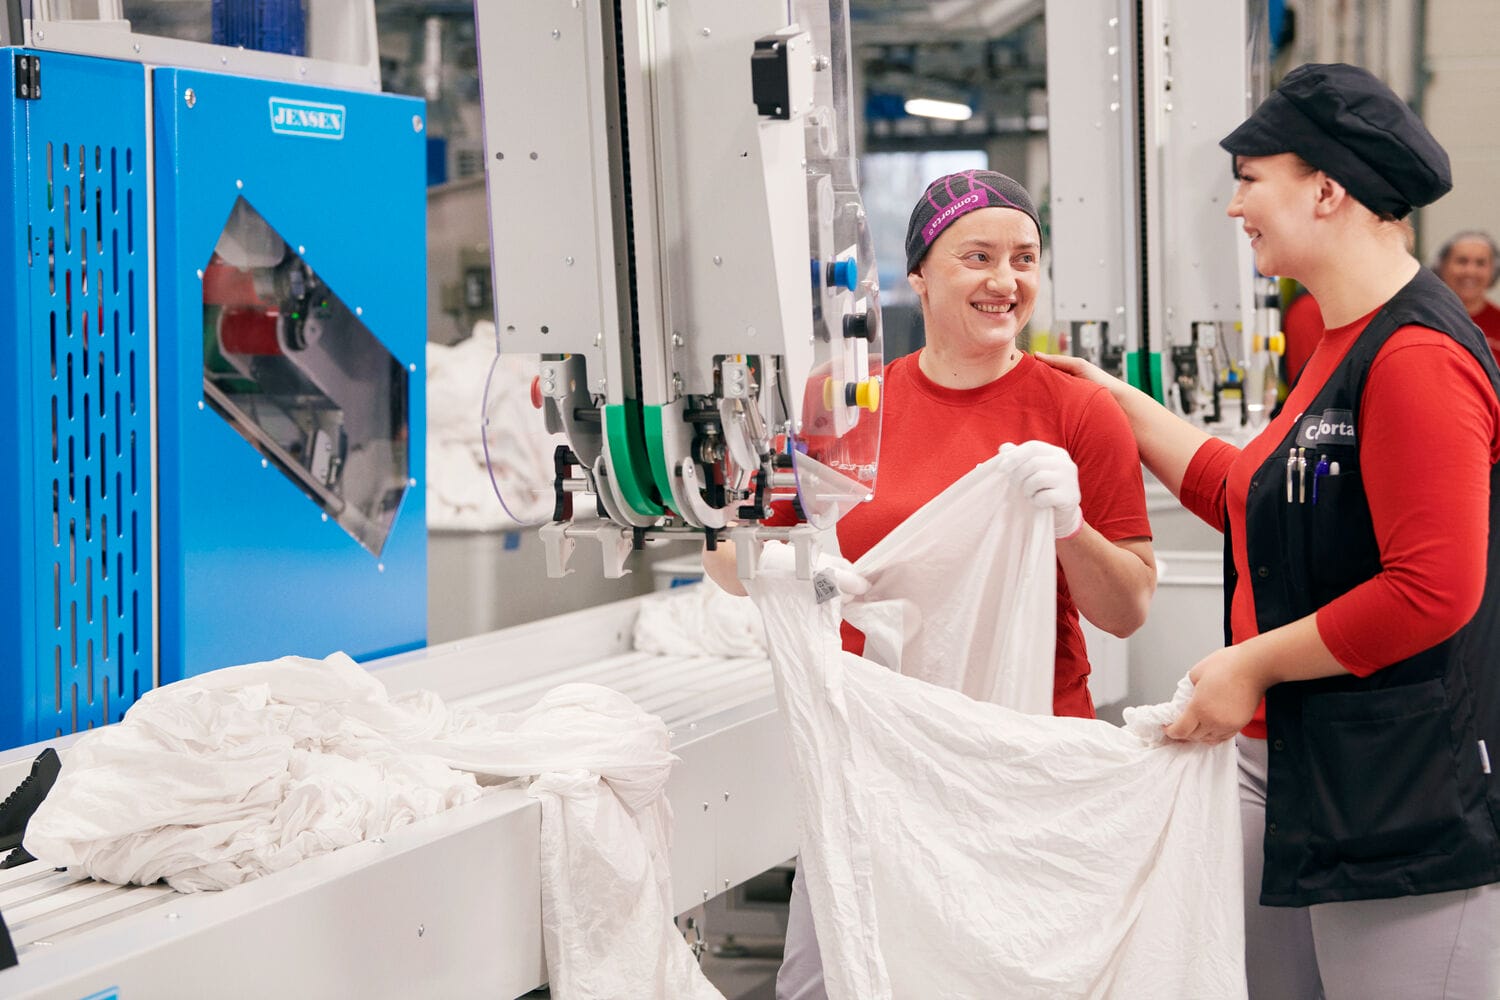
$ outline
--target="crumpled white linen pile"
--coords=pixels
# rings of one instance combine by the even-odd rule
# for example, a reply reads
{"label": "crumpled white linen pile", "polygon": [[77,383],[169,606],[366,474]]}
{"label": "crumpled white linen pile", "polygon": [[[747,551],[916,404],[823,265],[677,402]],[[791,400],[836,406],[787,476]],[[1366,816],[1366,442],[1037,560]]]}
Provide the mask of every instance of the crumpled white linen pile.
{"label": "crumpled white linen pile", "polygon": [[[550,517],[553,503],[553,451],[565,438],[546,433],[541,413],[530,402],[530,386],[538,370],[535,356],[503,355],[495,362],[494,323],[481,320],[471,337],[450,346],[427,343],[427,521],[430,528],[476,530],[515,528],[519,524],[535,524]],[[489,452],[506,505],[498,503],[486,463],[481,431],[488,435]],[[496,366],[491,380],[487,427],[481,427],[486,381],[493,360]]]}
{"label": "crumpled white linen pile", "polygon": [[320,660],[291,657],[215,671],[148,692],[114,725],[87,733],[64,755],[60,778],[26,828],[25,848],[43,862],[120,884],[165,881],[182,892],[226,888],[381,834],[479,797],[484,785],[535,776],[528,789],[542,807],[541,866],[545,947],[553,994],[561,998],[676,997],[723,1000],[703,977],[672,921],[668,862],[672,814],[664,793],[673,760],[665,726],[621,694],[590,684],[562,684],[527,711],[498,717],[447,706],[429,691],[391,698],[381,682],[341,653]]}
{"label": "crumpled white linen pile", "polygon": [[726,593],[710,581],[647,596],[642,600],[633,631],[633,647],[638,650],[666,655],[687,655],[754,658],[763,659],[767,656],[765,630],[761,614],[752,602]]}
{"label": "crumpled white linen pile", "polygon": [[[952,646],[1007,648],[1014,657],[991,667],[984,683],[1004,698],[1033,698],[1034,685],[1006,673],[1053,672],[1051,654],[1037,662],[1038,636],[1015,636],[1009,641],[928,631],[950,603],[967,599],[946,586],[905,587],[906,622],[918,625],[901,650],[901,673],[841,650],[838,624],[847,604],[835,590],[795,579],[793,554],[783,545],[771,545],[749,590],[765,617],[780,704],[793,747],[802,833],[800,863],[808,887],[829,995],[834,1000],[943,997],[947,1000],[1096,998],[1100,1000],[1229,1000],[1244,997],[1242,881],[1236,754],[1233,745],[1166,744],[1160,728],[1179,714],[1192,690],[1185,678],[1173,704],[1128,710],[1125,729],[1100,721],[1027,714],[918,679],[952,670]],[[1045,588],[1046,612],[973,623],[980,631],[1053,633],[1052,585],[1040,582],[1054,547],[1006,542],[985,523],[992,518],[1022,536],[1051,535],[1050,519],[996,475],[989,461],[893,532],[892,545],[916,544],[897,537],[913,527],[930,541],[919,578],[964,580],[968,561],[1003,579]],[[880,600],[880,577],[860,562],[852,567],[875,580],[870,594]],[[1002,608],[1026,607],[1026,595],[999,595]]]}

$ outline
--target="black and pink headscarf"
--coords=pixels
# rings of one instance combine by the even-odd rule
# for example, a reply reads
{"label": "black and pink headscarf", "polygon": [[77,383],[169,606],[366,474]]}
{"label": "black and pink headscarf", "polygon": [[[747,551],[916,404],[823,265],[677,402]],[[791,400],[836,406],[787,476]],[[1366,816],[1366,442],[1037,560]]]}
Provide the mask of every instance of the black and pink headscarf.
{"label": "black and pink headscarf", "polygon": [[909,273],[915,271],[938,236],[953,222],[972,211],[988,207],[1005,207],[1022,211],[1036,223],[1039,235],[1041,227],[1037,211],[1029,194],[1023,186],[1008,176],[989,170],[970,170],[940,177],[929,185],[913,209],[908,226],[905,243]]}

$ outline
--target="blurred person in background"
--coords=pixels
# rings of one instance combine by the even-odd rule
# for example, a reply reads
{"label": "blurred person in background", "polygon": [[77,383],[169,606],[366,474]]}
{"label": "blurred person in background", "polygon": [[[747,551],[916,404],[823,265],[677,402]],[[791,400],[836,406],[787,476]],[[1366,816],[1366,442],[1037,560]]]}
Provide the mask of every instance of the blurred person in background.
{"label": "blurred person in background", "polygon": [[1484,334],[1492,351],[1500,360],[1500,309],[1485,296],[1500,278],[1500,248],[1489,234],[1478,230],[1469,230],[1453,235],[1440,249],[1433,270],[1459,297],[1472,319]]}

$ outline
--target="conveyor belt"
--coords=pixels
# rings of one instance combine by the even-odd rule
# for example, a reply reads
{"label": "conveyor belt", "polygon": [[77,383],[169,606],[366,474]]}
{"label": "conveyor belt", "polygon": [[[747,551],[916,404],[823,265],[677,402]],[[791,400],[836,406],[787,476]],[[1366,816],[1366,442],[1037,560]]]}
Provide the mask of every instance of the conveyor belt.
{"label": "conveyor belt", "polygon": [[[646,711],[659,715],[672,733],[674,749],[774,711],[772,673],[766,659],[668,656],[626,650],[569,666],[551,668],[457,697],[444,697],[451,704],[499,714],[524,710],[551,688],[570,682],[596,683],[620,691]],[[164,885],[118,886],[78,877],[35,862],[0,872],[0,907],[24,969],[30,956],[56,950],[91,949],[91,934],[152,911],[162,921],[176,921],[175,908],[195,906],[199,902]],[[440,695],[444,695],[444,660],[480,653],[472,641],[461,655],[459,643],[447,654],[441,646],[424,652],[421,678]],[[723,747],[711,752],[712,761],[681,779],[696,785],[687,798],[707,797],[696,789],[708,770],[713,780],[730,786],[733,777],[713,771],[722,770]],[[704,885],[710,880],[697,870],[680,875]],[[411,687],[409,672],[392,690]],[[688,815],[688,823],[698,822],[702,815]],[[388,683],[403,675],[390,673]],[[233,896],[235,891],[207,895]],[[711,881],[722,881],[717,871]]]}
{"label": "conveyor belt", "polygon": [[34,862],[0,872],[0,906],[21,962],[32,949],[50,947],[112,921],[170,902],[178,893],[164,885],[142,886],[119,886],[76,876]]}
{"label": "conveyor belt", "polygon": [[709,717],[774,695],[771,671],[768,660],[747,658],[679,657],[639,652],[630,652],[461,698],[450,703],[488,711],[511,712],[523,710],[536,702],[546,691],[563,683],[587,682],[605,686],[624,694],[645,711],[658,716],[674,732]]}
{"label": "conveyor belt", "polygon": [[[535,703],[546,691],[563,683],[596,683],[620,691],[646,711],[659,716],[674,734],[694,731],[702,719],[765,699],[773,693],[768,660],[746,658],[676,657],[632,651],[454,700],[453,704],[496,713],[521,711]],[[35,862],[0,872],[0,907],[20,955],[32,947],[45,947],[105,923],[170,901],[178,893],[165,886],[115,886],[53,870]]]}

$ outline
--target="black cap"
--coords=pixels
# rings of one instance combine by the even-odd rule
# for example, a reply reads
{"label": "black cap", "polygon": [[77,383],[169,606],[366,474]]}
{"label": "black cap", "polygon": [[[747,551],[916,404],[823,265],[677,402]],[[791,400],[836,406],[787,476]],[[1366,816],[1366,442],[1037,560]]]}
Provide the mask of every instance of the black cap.
{"label": "black cap", "polygon": [[1041,228],[1037,212],[1029,194],[1022,185],[1006,175],[986,170],[969,170],[940,177],[929,184],[911,212],[905,242],[909,274],[917,269],[932,244],[943,231],[956,220],[974,210],[989,207],[1013,208],[1029,216],[1036,225],[1040,239]]}
{"label": "black cap", "polygon": [[1290,71],[1248,119],[1219,143],[1232,154],[1257,157],[1293,152],[1343,185],[1350,195],[1376,213],[1402,218],[1414,207],[1434,202],[1453,187],[1448,155],[1408,105],[1378,79],[1362,68],[1340,64],[1305,64]]}

